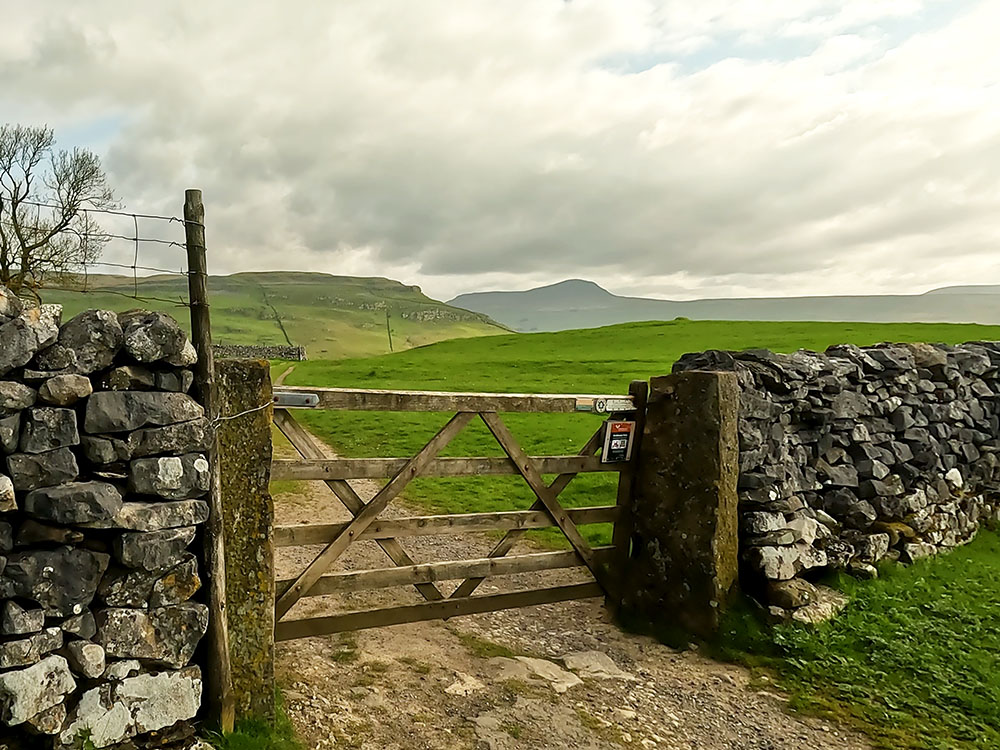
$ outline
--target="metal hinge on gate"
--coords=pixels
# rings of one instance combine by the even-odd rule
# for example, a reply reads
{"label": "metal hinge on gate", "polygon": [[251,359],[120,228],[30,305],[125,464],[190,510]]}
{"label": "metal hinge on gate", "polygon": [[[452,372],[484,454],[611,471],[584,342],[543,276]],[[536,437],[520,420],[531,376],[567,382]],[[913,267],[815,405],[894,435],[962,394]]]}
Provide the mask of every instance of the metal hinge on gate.
{"label": "metal hinge on gate", "polygon": [[320,401],[319,396],[315,394],[303,393],[274,392],[273,397],[273,402],[276,407],[314,407],[318,406]]}

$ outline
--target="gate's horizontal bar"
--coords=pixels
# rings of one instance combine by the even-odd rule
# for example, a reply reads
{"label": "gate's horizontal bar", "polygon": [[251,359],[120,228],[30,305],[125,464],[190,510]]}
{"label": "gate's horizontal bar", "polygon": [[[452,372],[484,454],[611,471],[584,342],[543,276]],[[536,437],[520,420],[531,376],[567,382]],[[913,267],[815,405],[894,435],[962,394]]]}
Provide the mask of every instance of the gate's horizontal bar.
{"label": "gate's horizontal bar", "polygon": [[277,407],[373,411],[405,411],[544,412],[559,413],[586,412],[603,414],[635,410],[632,396],[603,395],[467,393],[295,387],[282,386],[274,389],[274,402]]}
{"label": "gate's horizontal bar", "polygon": [[597,582],[457,599],[447,599],[420,604],[365,611],[347,613],[325,617],[278,622],[275,627],[275,640],[282,641],[331,634],[346,631],[447,618],[543,604],[604,596],[604,591]]}
{"label": "gate's horizontal bar", "polygon": [[[312,597],[347,592],[362,591],[422,583],[461,579],[472,577],[481,578],[530,572],[580,567],[585,565],[574,550],[545,552],[494,558],[486,558],[419,564],[401,567],[339,572],[322,577],[303,597]],[[603,562],[610,559],[611,546],[594,548],[595,558]],[[281,580],[277,582],[278,595],[284,592],[293,581]]]}
{"label": "gate's horizontal bar", "polygon": [[[291,460],[279,459],[271,462],[271,480],[303,480],[372,479],[393,477],[407,462],[408,458],[337,458],[320,460]],[[516,475],[520,473],[513,461],[505,457],[457,458],[438,458],[432,461],[419,474],[423,477],[449,477],[475,475]],[[569,456],[540,456],[531,458],[541,474],[568,474],[602,472],[619,472],[628,469],[628,463],[602,463],[601,457],[573,455]]]}
{"label": "gate's horizontal bar", "polygon": [[[359,535],[358,539],[387,539],[410,536],[422,536],[490,531],[509,531],[515,529],[533,529],[554,527],[554,522],[545,510],[526,510],[483,513],[457,514],[377,520]],[[274,542],[276,547],[328,544],[340,534],[347,523],[317,525],[279,526],[274,529]],[[620,511],[616,505],[566,509],[570,519],[576,524],[608,523],[616,520]]]}

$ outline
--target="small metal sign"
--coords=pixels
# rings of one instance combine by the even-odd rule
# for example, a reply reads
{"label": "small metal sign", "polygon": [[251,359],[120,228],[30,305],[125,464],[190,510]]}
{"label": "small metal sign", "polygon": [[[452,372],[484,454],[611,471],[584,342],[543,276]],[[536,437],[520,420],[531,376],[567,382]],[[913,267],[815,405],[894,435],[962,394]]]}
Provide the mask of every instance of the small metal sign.
{"label": "small metal sign", "polygon": [[631,459],[636,427],[636,421],[609,421],[606,428],[605,437],[602,453],[602,463],[617,463],[626,462]]}
{"label": "small metal sign", "polygon": [[635,411],[635,405],[631,398],[624,397],[604,396],[598,397],[577,397],[576,411],[597,413],[600,414],[609,414],[619,412]]}
{"label": "small metal sign", "polygon": [[319,396],[315,394],[292,392],[275,391],[273,394],[273,402],[275,406],[282,407],[314,407],[319,405]]}

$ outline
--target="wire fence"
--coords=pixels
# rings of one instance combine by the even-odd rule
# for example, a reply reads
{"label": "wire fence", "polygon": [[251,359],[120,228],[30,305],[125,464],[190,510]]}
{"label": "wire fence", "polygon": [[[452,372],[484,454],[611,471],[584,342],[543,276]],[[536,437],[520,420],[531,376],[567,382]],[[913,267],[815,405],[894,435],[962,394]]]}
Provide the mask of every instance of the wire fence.
{"label": "wire fence", "polygon": [[[85,219],[77,225],[63,228],[57,234],[57,238],[73,237],[80,243],[77,253],[80,257],[67,261],[55,272],[42,270],[42,280],[33,291],[43,302],[54,293],[63,293],[118,296],[149,304],[190,307],[187,280],[191,273],[187,266],[185,227],[192,222],[176,216],[80,206],[75,214]],[[64,209],[60,205],[38,201],[22,200],[17,205],[34,207],[36,215],[33,223],[25,223],[23,216],[17,225],[20,231],[37,238],[55,226],[49,216],[58,216]],[[0,212],[0,228],[13,229],[13,220],[6,212]],[[160,283],[174,279],[185,279],[176,296],[165,296],[173,292],[172,285]]]}

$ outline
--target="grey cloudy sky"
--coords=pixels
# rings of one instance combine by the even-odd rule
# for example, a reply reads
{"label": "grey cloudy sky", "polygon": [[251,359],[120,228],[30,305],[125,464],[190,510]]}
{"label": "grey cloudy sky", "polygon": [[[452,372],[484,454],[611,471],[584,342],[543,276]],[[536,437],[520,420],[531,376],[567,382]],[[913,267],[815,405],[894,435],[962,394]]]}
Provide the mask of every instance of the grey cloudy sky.
{"label": "grey cloudy sky", "polygon": [[[949,283],[1000,283],[1000,4],[994,0],[502,0],[351,0],[300,2],[138,2],[49,0],[32,4],[0,0],[5,29],[0,52],[0,120],[51,124],[64,146],[87,145],[102,154],[120,196],[131,210],[175,213],[186,186],[205,190],[213,271],[288,269],[396,277],[441,298],[485,288],[525,288],[570,277],[592,278],[617,292],[676,298],[919,291]],[[153,249],[151,261],[170,263],[169,250]]]}

